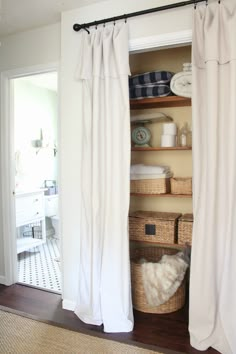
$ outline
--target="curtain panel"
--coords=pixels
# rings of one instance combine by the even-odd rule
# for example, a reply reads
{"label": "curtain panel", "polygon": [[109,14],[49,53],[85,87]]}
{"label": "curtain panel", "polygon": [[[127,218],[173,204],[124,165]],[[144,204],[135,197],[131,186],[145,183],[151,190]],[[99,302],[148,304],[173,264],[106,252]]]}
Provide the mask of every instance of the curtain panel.
{"label": "curtain panel", "polygon": [[190,283],[189,328],[192,346],[200,350],[204,350],[211,346],[224,354],[236,353],[236,338],[235,334],[236,312],[236,285],[235,281],[236,257],[236,43],[235,39],[236,27],[236,12],[235,5],[232,1],[216,2],[207,5],[198,5],[194,13],[192,52],[193,70],[193,95],[192,99],[193,117],[193,204],[194,219]]}
{"label": "curtain panel", "polygon": [[77,118],[82,120],[83,137],[81,143],[82,153],[81,176],[81,224],[78,233],[80,240],[80,257],[78,287],[78,299],[75,312],[80,319],[86,323],[98,325],[103,324],[105,332],[127,332],[133,330],[133,317],[131,295],[128,227],[130,168],[130,118],[128,85],[129,65],[128,32],[127,23],[93,29],[90,35],[84,31],[80,35],[80,47],[77,77],[82,83],[82,96],[79,101],[83,106],[83,116]]}

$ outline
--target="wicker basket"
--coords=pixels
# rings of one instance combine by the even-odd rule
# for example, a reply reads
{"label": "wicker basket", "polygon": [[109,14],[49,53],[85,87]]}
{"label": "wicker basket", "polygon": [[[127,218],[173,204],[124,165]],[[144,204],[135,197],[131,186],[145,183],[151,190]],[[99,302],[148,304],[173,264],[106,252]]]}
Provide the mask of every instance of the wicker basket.
{"label": "wicker basket", "polygon": [[129,230],[130,240],[143,241],[161,243],[177,243],[177,222],[181,214],[177,213],[160,212],[148,211],[137,211],[130,214],[129,219]]}
{"label": "wicker basket", "polygon": [[145,258],[149,262],[158,262],[164,254],[169,254],[167,255],[176,254],[179,250],[169,248],[157,247],[143,247],[131,250],[131,274],[132,294],[133,306],[136,310],[147,313],[153,313],[157,314],[170,313],[178,310],[183,307],[185,303],[186,283],[186,276],[182,283],[175,293],[168,301],[161,305],[157,306],[151,306],[147,303],[145,293],[143,286],[142,273],[142,268],[139,262],[140,258]]}
{"label": "wicker basket", "polygon": [[183,244],[183,245],[187,243],[190,244],[192,243],[192,236],[193,218],[193,214],[184,214],[180,219],[179,217],[178,226],[178,244]]}
{"label": "wicker basket", "polygon": [[172,178],[170,179],[171,191],[172,194],[184,194],[191,195],[192,193],[192,178],[190,177],[188,178]]}
{"label": "wicker basket", "polygon": [[130,182],[130,193],[147,194],[165,194],[170,192],[170,178],[158,178],[156,179],[152,179],[132,180]]}

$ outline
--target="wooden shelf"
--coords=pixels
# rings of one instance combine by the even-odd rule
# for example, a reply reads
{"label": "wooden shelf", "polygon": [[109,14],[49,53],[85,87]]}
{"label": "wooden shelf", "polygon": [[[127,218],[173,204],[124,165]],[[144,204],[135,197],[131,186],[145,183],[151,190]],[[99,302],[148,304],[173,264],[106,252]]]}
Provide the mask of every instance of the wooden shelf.
{"label": "wooden shelf", "polygon": [[130,242],[135,243],[139,243],[137,244],[141,243],[150,244],[163,247],[167,247],[171,248],[175,247],[181,249],[185,248],[185,245],[180,244],[176,243],[168,243],[154,242],[146,240],[141,240],[143,241],[130,239]]}
{"label": "wooden shelf", "polygon": [[131,151],[170,151],[181,150],[179,151],[188,150],[192,150],[192,147],[188,147],[184,146],[186,147],[133,147],[132,146]]}
{"label": "wooden shelf", "polygon": [[164,194],[148,194],[134,193],[130,193],[130,196],[141,197],[154,197],[171,198],[192,198],[192,195],[186,194],[170,194],[172,193]]}
{"label": "wooden shelf", "polygon": [[174,107],[191,106],[191,99],[189,98],[177,96],[168,96],[164,97],[146,98],[144,99],[130,100],[130,109],[140,109],[155,108]]}

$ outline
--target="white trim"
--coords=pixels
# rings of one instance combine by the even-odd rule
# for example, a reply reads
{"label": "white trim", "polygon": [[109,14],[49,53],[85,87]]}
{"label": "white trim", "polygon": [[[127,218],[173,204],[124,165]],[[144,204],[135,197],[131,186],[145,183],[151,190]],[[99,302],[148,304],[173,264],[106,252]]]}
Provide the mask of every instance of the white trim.
{"label": "white trim", "polygon": [[1,79],[1,100],[2,104],[1,107],[1,169],[2,173],[1,175],[2,183],[1,187],[2,197],[2,227],[4,247],[5,278],[7,285],[14,283],[15,277],[15,271],[16,266],[13,255],[13,249],[16,253],[16,246],[14,247],[13,239],[14,231],[14,199],[13,194],[14,190],[13,183],[13,178],[12,154],[13,147],[12,144],[12,134],[9,133],[12,129],[12,118],[11,120],[12,113],[10,107],[12,106],[10,100],[12,87],[6,74],[2,72]]}
{"label": "white trim", "polygon": [[0,284],[7,285],[6,282],[6,278],[4,276],[0,276]]}
{"label": "white trim", "polygon": [[53,63],[38,65],[20,68],[10,70],[2,72],[2,75],[6,76],[9,80],[11,79],[18,78],[26,76],[34,75],[39,74],[48,73],[54,71],[59,71],[59,63],[57,62],[53,62]]}
{"label": "white trim", "polygon": [[129,42],[129,50],[130,52],[149,51],[157,49],[172,47],[182,46],[191,44],[192,40],[192,30],[187,30],[183,31],[163,34],[154,36],[135,38],[137,39],[131,39]]}
{"label": "white trim", "polygon": [[0,131],[1,146],[0,165],[2,173],[1,177],[2,207],[2,230],[4,246],[5,281],[6,285],[14,284],[17,280],[17,257],[15,231],[16,230],[15,213],[15,204],[14,191],[15,187],[14,172],[14,144],[12,131],[14,122],[13,115],[11,110],[13,106],[10,101],[12,97],[11,88],[12,90],[11,80],[16,78],[55,71],[59,72],[59,62],[40,65],[6,71],[1,73],[1,104]]}
{"label": "white trim", "polygon": [[76,306],[76,303],[70,300],[68,300],[64,299],[62,302],[62,308],[66,310],[74,311]]}

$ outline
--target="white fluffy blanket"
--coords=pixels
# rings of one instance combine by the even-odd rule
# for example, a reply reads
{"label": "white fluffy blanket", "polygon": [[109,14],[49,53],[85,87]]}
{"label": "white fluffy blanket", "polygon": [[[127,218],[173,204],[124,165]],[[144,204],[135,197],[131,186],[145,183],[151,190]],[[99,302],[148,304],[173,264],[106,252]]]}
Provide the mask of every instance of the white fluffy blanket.
{"label": "white fluffy blanket", "polygon": [[143,260],[142,266],[143,284],[147,301],[150,306],[158,306],[168,301],[171,296],[176,292],[178,288],[181,284],[184,278],[186,270],[188,266],[188,262],[184,258],[184,252],[179,252],[175,255],[163,255],[161,259],[158,263],[153,263]]}
{"label": "white fluffy blanket", "polygon": [[185,71],[176,74],[172,77],[170,85],[171,91],[175,94],[179,96],[187,97],[191,98],[192,92],[192,72],[190,71]]}

